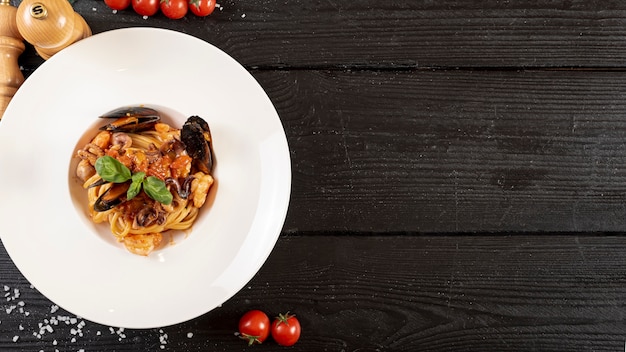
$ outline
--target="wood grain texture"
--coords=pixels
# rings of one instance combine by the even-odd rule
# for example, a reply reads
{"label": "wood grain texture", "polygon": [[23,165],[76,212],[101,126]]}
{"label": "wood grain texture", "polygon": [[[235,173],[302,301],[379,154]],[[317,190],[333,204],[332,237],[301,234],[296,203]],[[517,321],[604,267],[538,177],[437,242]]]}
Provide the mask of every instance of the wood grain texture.
{"label": "wood grain texture", "polygon": [[62,310],[50,314],[51,303],[28,285],[2,253],[2,285],[21,288],[22,294],[17,301],[24,300],[31,315],[0,312],[0,347],[3,351],[52,350],[55,339],[60,350],[113,351],[160,350],[161,344],[167,351],[277,351],[277,346],[272,342],[248,348],[234,334],[238,318],[246,309],[259,308],[271,315],[290,310],[298,315],[303,326],[302,340],[290,350],[303,351],[620,351],[625,340],[626,288],[624,274],[626,263],[626,240],[618,236],[476,236],[434,236],[412,237],[293,236],[283,237],[262,269],[240,292],[218,309],[189,322],[159,329],[122,331],[123,337],[115,330],[87,321],[81,329],[82,336],[72,333],[79,323],[59,325],[39,338],[32,335],[39,323],[53,316],[74,316]]}
{"label": "wood grain texture", "polygon": [[561,231],[622,231],[626,226],[625,192],[626,126],[624,95],[626,74],[614,72],[564,71],[471,71],[391,71],[298,71],[257,71],[253,73],[272,99],[284,124],[291,152],[293,176],[292,197],[285,227],[286,233],[337,231],[382,233],[386,232]]}
{"label": "wood grain texture", "polygon": [[135,26],[150,26],[180,30],[208,41],[225,51],[248,67],[275,67],[334,68],[357,67],[380,68],[459,67],[623,67],[626,53],[626,4],[622,1],[591,1],[575,0],[518,2],[514,1],[459,1],[455,0],[427,1],[301,1],[219,1],[221,8],[208,18],[198,18],[189,15],[176,22],[159,15],[142,21],[131,9],[113,14],[101,0],[77,0],[73,6],[85,19],[95,33],[116,28]]}

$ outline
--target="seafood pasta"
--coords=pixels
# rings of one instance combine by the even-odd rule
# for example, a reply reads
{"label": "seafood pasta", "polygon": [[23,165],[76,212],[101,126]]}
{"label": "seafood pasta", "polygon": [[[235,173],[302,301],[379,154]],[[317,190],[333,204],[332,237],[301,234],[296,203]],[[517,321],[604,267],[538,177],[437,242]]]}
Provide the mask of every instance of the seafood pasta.
{"label": "seafood pasta", "polygon": [[146,256],[161,245],[164,231],[189,229],[197,218],[199,209],[205,204],[208,193],[214,181],[212,175],[213,157],[209,125],[199,116],[191,116],[180,129],[161,121],[158,111],[144,107],[132,107],[114,110],[100,117],[115,119],[102,127],[98,134],[77,152],[76,156],[80,159],[76,172],[87,192],[90,217],[96,223],[108,222],[113,235],[132,253]]}

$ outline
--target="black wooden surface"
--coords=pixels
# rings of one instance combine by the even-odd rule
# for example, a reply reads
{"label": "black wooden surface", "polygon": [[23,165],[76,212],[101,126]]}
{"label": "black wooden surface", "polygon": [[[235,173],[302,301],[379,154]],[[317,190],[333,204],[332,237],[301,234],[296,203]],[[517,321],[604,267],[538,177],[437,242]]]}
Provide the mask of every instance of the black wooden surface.
{"label": "black wooden surface", "polygon": [[[276,107],[285,128],[292,156],[292,198],[282,234],[267,263],[246,287],[220,308],[189,322],[160,329],[122,331],[82,320],[60,309],[30,286],[0,247],[0,292],[7,301],[0,303],[0,351],[212,351],[623,351],[626,344],[626,244],[626,170],[626,4],[622,1],[343,1],[220,1],[220,9],[206,19],[189,16],[176,22],[159,15],[144,20],[130,10],[113,13],[99,0],[77,0],[72,4],[96,33],[116,28],[146,26],[174,29],[207,40],[235,58],[259,81]],[[234,334],[240,313],[256,307],[275,315],[288,309],[299,316],[304,327],[300,343],[283,349],[272,342],[247,348]],[[26,77],[42,63],[30,46],[19,60]]]}

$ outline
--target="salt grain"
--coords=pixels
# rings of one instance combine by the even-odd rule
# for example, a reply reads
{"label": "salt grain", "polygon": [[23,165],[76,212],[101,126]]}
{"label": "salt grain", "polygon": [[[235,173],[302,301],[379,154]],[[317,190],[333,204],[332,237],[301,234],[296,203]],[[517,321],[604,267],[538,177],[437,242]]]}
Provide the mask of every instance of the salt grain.
{"label": "salt grain", "polygon": [[242,13],[241,18],[245,18],[246,16],[246,14],[243,14]]}
{"label": "salt grain", "polygon": [[4,291],[9,291],[10,289],[10,287],[6,285],[4,285]]}
{"label": "salt grain", "polygon": [[117,10],[112,10],[113,15],[114,14],[117,14]]}
{"label": "salt grain", "polygon": [[14,336],[12,340],[13,342],[17,342],[19,338],[19,336],[15,335],[17,336]]}
{"label": "salt grain", "polygon": [[187,333],[187,337],[190,338],[194,337],[193,336],[193,334],[194,333],[191,332]]}
{"label": "salt grain", "polygon": [[51,314],[53,314],[57,312],[59,310],[59,306],[57,305],[52,305],[50,311]]}

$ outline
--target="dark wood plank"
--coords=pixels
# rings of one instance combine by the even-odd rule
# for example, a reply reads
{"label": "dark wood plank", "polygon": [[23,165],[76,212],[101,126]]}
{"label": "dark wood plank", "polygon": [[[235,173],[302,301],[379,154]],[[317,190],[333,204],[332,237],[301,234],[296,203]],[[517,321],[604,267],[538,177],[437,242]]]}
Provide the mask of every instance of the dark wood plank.
{"label": "dark wood plank", "polygon": [[187,17],[177,21],[169,20],[160,15],[142,21],[131,9],[113,14],[100,0],[76,0],[73,7],[84,16],[95,33],[116,28],[135,26],[152,26],[179,30],[201,38],[221,48],[248,67],[320,67],[325,68],[366,67],[370,68],[463,67],[624,67],[626,28],[626,4],[622,1],[584,1],[574,0],[518,2],[481,0],[468,2],[452,0],[430,1],[308,1],[243,1],[219,0],[222,10],[218,10],[208,18]]}
{"label": "dark wood plank", "polygon": [[[624,269],[626,265],[626,241],[623,237],[595,236],[478,236],[474,236],[368,237],[338,236],[283,236],[267,262],[249,284],[220,308],[189,322],[161,329],[119,331],[87,321],[79,328],[81,320],[54,325],[54,332],[45,332],[39,339],[39,322],[46,328],[52,317],[77,318],[61,309],[51,314],[53,304],[28,285],[0,247],[1,291],[4,285],[20,289],[20,298],[0,305],[0,348],[4,351],[75,350],[154,351],[162,345],[169,351],[277,351],[277,346],[272,342],[248,348],[234,334],[239,316],[248,309],[257,308],[273,314],[289,310],[298,314],[303,326],[303,336],[293,351],[471,351],[621,351],[624,347],[626,300]],[[5,307],[23,301],[28,317],[15,310],[7,315]]]}
{"label": "dark wood plank", "polygon": [[626,226],[626,142],[626,104],[623,99],[626,76],[624,72],[546,71],[439,71],[431,72],[409,71],[254,71],[255,75],[274,102],[285,127],[291,152],[293,176],[292,198],[285,228],[286,233],[335,231],[373,232],[574,231],[622,231]]}

